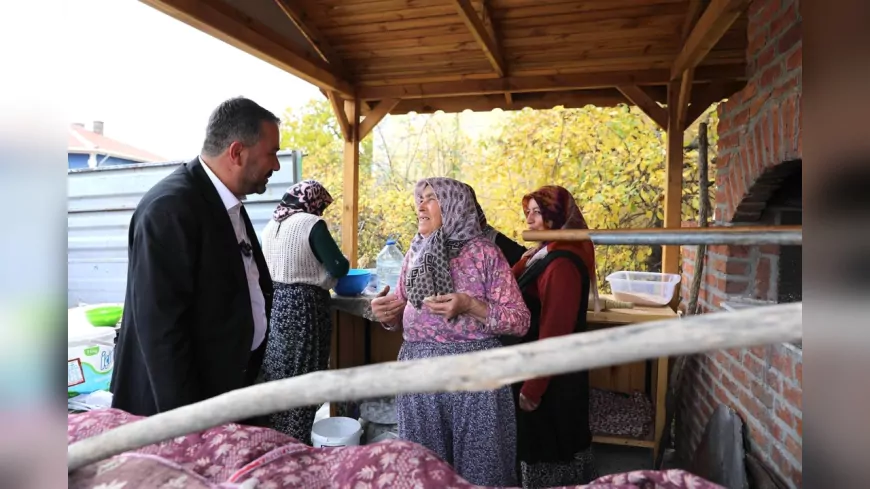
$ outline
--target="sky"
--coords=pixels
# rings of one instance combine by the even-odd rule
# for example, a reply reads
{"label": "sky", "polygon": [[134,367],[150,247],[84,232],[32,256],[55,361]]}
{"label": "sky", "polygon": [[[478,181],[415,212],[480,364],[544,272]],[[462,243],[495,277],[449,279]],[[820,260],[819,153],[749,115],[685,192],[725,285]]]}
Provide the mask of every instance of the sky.
{"label": "sky", "polygon": [[70,39],[66,104],[68,123],[81,122],[90,130],[94,120],[103,121],[106,136],[162,156],[167,160],[188,159],[199,153],[209,113],[223,100],[240,95],[250,98],[280,116],[287,108],[300,106],[311,99],[324,97],[315,86],[135,0],[76,0],[65,2],[65,19]]}

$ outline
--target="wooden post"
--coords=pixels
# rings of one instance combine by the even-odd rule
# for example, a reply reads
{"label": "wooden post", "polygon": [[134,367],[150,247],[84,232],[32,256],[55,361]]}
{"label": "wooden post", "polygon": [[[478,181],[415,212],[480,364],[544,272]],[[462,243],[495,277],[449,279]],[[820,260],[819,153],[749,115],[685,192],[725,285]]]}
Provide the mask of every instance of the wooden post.
{"label": "wooden post", "polygon": [[[664,222],[664,228],[681,228],[681,207],[683,156],[683,127],[679,123],[682,112],[680,103],[681,81],[677,80],[670,83],[668,87],[668,108],[667,153]],[[669,371],[668,367],[669,361],[668,357],[661,357],[656,361],[655,418],[655,440],[653,460],[658,460],[661,441],[666,425],[666,404],[668,385]],[[662,272],[679,274],[680,246],[663,246],[662,253]]]}
{"label": "wooden post", "polygon": [[359,187],[359,157],[360,135],[360,101],[358,97],[351,101],[345,101],[345,111],[348,123],[348,135],[344,145],[343,168],[343,208],[341,224],[341,238],[342,250],[348,259],[352,268],[357,267],[358,257]]}

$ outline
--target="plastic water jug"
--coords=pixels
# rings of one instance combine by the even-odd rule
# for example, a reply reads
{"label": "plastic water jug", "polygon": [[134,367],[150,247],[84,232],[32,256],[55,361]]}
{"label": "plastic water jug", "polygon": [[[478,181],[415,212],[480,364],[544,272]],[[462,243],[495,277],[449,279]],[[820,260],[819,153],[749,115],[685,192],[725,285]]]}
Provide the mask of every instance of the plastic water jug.
{"label": "plastic water jug", "polygon": [[388,239],[385,246],[378,254],[376,260],[376,265],[379,291],[384,289],[385,286],[389,286],[391,293],[396,291],[404,255],[399,249],[394,239]]}

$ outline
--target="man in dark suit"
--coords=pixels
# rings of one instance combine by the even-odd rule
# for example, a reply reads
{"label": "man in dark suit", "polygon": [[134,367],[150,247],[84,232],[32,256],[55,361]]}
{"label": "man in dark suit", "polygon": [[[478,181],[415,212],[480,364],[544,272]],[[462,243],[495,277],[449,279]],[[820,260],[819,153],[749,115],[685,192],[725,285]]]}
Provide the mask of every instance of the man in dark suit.
{"label": "man in dark suit", "polygon": [[223,102],[210,116],[200,157],[184,164],[146,193],[132,216],[129,232],[129,262],[124,314],[116,351],[112,382],[113,406],[136,415],[153,415],[253,384],[262,363],[272,299],[272,282],[256,235],[241,201],[249,194],[265,192],[268,178],[280,168],[277,156],[279,145],[279,119],[249,99],[237,98]]}

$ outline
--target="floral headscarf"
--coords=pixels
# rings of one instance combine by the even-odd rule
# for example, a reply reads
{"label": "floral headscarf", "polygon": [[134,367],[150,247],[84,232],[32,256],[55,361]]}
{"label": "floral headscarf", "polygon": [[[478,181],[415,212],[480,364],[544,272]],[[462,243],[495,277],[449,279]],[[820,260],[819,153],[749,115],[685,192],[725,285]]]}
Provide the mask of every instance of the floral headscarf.
{"label": "floral headscarf", "polygon": [[442,226],[427,237],[418,234],[413,238],[410,249],[411,257],[411,265],[406,274],[404,285],[407,298],[416,309],[422,308],[423,299],[435,295],[454,293],[454,286],[450,272],[449,261],[458,255],[463,246],[472,239],[482,235],[480,224],[480,216],[473,191],[469,185],[453,179],[440,177],[420,180],[415,187],[415,202],[419,201],[426,186],[431,186],[437,197],[441,211],[442,219]]}
{"label": "floral headscarf", "polygon": [[[522,202],[524,213],[528,214],[528,204],[533,198],[539,206],[543,220],[548,223],[550,229],[588,229],[588,226],[572,194],[565,188],[558,186],[544,186],[533,192],[524,196]],[[548,252],[556,250],[566,250],[574,253],[582,260],[588,271],[596,312],[600,310],[597,277],[595,265],[594,247],[592,241],[581,241],[545,242],[530,250],[514,267],[514,276],[519,276],[532,262],[544,256]]]}
{"label": "floral headscarf", "polygon": [[314,180],[305,180],[295,184],[288,188],[285,194],[273,213],[273,220],[280,222],[297,213],[301,212],[321,216],[325,210],[333,201],[332,197],[323,185]]}

